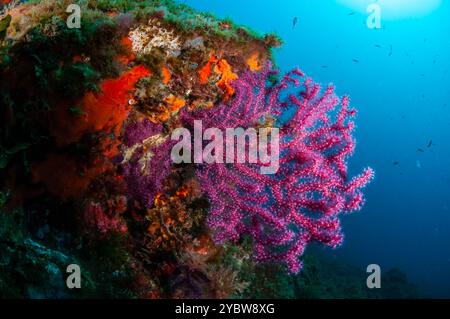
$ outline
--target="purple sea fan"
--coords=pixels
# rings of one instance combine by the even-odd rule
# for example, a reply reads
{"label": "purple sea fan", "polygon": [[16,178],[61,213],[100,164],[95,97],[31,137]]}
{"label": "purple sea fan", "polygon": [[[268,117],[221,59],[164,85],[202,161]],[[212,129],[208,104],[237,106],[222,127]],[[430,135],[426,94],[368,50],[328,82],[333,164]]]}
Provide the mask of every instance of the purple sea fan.
{"label": "purple sea fan", "polygon": [[334,92],[334,87],[329,85],[322,94],[320,86],[304,76],[300,70],[289,72],[277,85],[269,85],[268,80],[275,73],[268,70],[258,73],[248,72],[233,84],[237,94],[231,102],[211,109],[184,115],[183,119],[186,126],[192,125],[193,120],[203,120],[203,129],[214,127],[223,129],[240,127],[245,128],[259,126],[272,119],[280,129],[280,168],[275,175],[260,175],[261,164],[204,164],[199,166],[196,174],[211,205],[208,222],[217,243],[236,240],[247,234],[253,239],[255,261],[260,262],[284,262],[292,273],[297,273],[302,267],[300,259],[308,243],[315,241],[331,247],[337,247],[343,240],[339,216],[344,213],[360,209],[363,202],[362,189],[373,177],[373,170],[368,168],[360,175],[350,180],[347,176],[346,158],[353,153],[355,143],[351,135],[354,125],[352,119],[357,111],[349,108],[349,97],[339,99]]}
{"label": "purple sea fan", "polygon": [[146,207],[151,206],[154,197],[158,191],[162,188],[162,184],[171,171],[170,152],[173,144],[167,136],[162,133],[162,125],[152,123],[147,119],[129,124],[126,128],[124,136],[124,147],[122,150],[123,161],[122,162],[125,180],[126,181],[130,198],[138,201]]}

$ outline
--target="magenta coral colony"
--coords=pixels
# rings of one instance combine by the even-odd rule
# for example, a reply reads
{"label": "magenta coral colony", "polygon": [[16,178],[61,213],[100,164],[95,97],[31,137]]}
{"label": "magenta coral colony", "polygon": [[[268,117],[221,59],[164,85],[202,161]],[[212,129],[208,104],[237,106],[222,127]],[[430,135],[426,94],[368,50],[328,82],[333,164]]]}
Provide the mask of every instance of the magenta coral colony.
{"label": "magenta coral colony", "polygon": [[[280,128],[280,168],[275,175],[261,175],[257,165],[243,164],[215,164],[199,166],[195,174],[211,203],[211,210],[208,217],[208,224],[214,232],[214,238],[217,243],[238,240],[243,235],[248,235],[254,240],[254,257],[257,262],[284,262],[292,273],[297,273],[301,268],[300,258],[308,243],[315,241],[331,247],[337,247],[343,240],[339,218],[344,213],[360,209],[363,202],[361,190],[373,177],[373,171],[369,168],[355,178],[348,181],[346,159],[353,152],[355,143],[351,135],[354,125],[351,119],[357,111],[350,109],[348,96],[340,99],[335,95],[333,86],[327,87],[324,93],[320,95],[320,86],[308,78],[301,82],[303,75],[301,71],[295,70],[284,76],[280,84],[267,86],[267,78],[275,73],[268,68],[260,73],[246,72],[233,85],[237,94],[229,104],[222,104],[210,110],[204,110],[184,115],[183,120],[188,127],[194,119],[202,119],[205,127],[247,127],[257,125],[265,125],[268,120],[275,121]],[[289,109],[292,113],[286,121],[280,118]],[[337,111],[334,121],[332,117],[333,111]]]}

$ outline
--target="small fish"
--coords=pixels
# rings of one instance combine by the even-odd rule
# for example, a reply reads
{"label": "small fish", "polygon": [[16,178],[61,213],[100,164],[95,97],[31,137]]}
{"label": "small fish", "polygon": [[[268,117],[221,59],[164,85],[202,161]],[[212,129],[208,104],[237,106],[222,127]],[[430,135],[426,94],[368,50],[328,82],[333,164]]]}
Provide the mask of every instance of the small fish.
{"label": "small fish", "polygon": [[433,64],[436,64],[438,59],[441,57],[439,56],[441,55],[437,54],[434,59],[433,62]]}
{"label": "small fish", "polygon": [[392,163],[394,164],[392,165],[396,166],[400,164],[400,162],[398,161],[396,161]]}
{"label": "small fish", "polygon": [[293,27],[291,28],[295,28],[296,25],[298,21],[298,17],[294,17],[293,22]]}
{"label": "small fish", "polygon": [[359,60],[357,59],[352,59],[353,62],[358,63],[359,63]]}
{"label": "small fish", "polygon": [[390,50],[388,56],[392,56],[393,52],[393,47],[391,43],[390,48]]}
{"label": "small fish", "polygon": [[320,67],[324,68],[328,68],[328,66],[327,65],[323,65]]}
{"label": "small fish", "polygon": [[419,152],[423,152],[425,151],[421,148],[418,148],[417,151]]}
{"label": "small fish", "polygon": [[429,148],[433,145],[433,141],[431,140],[430,140],[427,146]]}
{"label": "small fish", "polygon": [[381,48],[381,45],[377,44],[373,45],[377,48]]}
{"label": "small fish", "polygon": [[356,14],[356,12],[352,11],[354,12],[350,12],[348,15],[348,16],[352,16]]}

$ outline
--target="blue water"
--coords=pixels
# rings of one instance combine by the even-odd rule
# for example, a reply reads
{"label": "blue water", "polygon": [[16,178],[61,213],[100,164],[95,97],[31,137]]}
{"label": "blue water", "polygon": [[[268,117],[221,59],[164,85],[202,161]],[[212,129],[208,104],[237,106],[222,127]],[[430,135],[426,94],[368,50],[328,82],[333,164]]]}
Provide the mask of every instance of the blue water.
{"label": "blue water", "polygon": [[[386,270],[395,266],[400,267],[425,295],[436,297],[450,297],[450,58],[450,1],[445,0],[437,10],[419,18],[381,20],[382,29],[370,29],[366,26],[367,12],[356,12],[335,0],[272,0],[268,1],[252,0],[178,0],[199,10],[211,12],[220,17],[230,17],[239,24],[244,24],[261,33],[275,32],[284,39],[284,46],[276,51],[277,63],[283,71],[298,66],[316,81],[326,84],[332,82],[337,86],[338,94],[350,94],[353,106],[359,109],[356,136],[358,142],[356,152],[350,161],[350,171],[356,173],[368,164],[376,170],[376,179],[366,190],[367,202],[363,210],[344,219],[345,244],[333,253],[336,257],[364,268],[369,264],[376,263]],[[297,25],[293,28],[293,17],[298,17]],[[388,54],[392,44],[392,55]],[[433,146],[427,147],[431,139]]]}

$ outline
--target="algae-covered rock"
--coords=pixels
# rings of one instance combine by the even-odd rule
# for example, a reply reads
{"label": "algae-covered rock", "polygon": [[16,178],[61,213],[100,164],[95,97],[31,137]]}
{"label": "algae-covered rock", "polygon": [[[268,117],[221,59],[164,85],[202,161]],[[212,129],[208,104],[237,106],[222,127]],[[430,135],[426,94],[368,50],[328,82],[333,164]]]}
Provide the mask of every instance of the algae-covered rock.
{"label": "algae-covered rock", "polygon": [[327,257],[320,252],[314,252],[303,258],[304,268],[300,274],[292,276],[285,273],[279,266],[273,265],[260,266],[245,273],[246,278],[251,278],[251,284],[244,296],[250,298],[277,298],[300,299],[392,299],[415,298],[420,297],[417,287],[407,279],[406,275],[399,269],[394,268],[381,274],[381,289],[368,289],[366,281],[368,275],[363,267],[359,268],[338,260]]}
{"label": "algae-covered rock", "polygon": [[0,214],[0,297],[5,298],[67,298],[72,295],[66,285],[66,269],[68,265],[75,262],[75,260],[58,251],[46,247],[31,239],[24,236],[21,229],[17,226],[13,220],[4,213]]}

